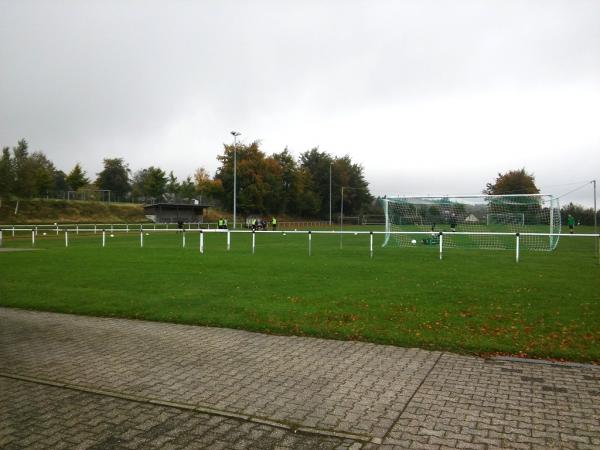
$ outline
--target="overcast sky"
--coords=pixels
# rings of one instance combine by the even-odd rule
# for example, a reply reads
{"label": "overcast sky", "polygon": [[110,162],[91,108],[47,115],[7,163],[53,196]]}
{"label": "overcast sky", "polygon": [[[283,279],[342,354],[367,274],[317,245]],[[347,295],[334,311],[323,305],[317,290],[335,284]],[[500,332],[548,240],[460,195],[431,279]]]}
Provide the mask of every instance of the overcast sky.
{"label": "overcast sky", "polygon": [[[500,172],[524,167],[535,174],[538,185],[550,193],[562,194],[600,175],[600,0],[400,1],[145,1],[47,1],[0,0],[0,146],[12,145],[25,136],[33,150],[42,150],[66,173],[79,161],[93,178],[106,157],[123,157],[134,171],[154,164],[182,178],[202,166],[214,174],[223,143],[231,142],[230,130],[240,131],[244,142],[260,139],[266,153],[280,152],[286,145],[295,156],[315,146],[336,156],[348,155],[363,166],[373,193],[434,194],[478,193]],[[591,204],[590,187],[571,195],[568,199]]]}

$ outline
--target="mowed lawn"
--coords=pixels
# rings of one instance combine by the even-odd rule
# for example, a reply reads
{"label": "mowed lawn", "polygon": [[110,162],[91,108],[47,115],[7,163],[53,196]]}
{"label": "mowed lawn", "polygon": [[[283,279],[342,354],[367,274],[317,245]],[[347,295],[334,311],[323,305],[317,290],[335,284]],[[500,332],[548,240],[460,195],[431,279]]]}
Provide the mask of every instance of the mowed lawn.
{"label": "mowed lawn", "polygon": [[[231,251],[226,251],[225,235],[205,234],[205,254],[199,254],[199,233],[186,232],[186,248],[182,248],[181,233],[149,233],[140,249],[139,233],[107,235],[107,247],[101,248],[101,236],[70,233],[69,248],[64,248],[64,235],[38,235],[35,252],[0,252],[0,306],[93,315],[122,317],[236,328],[265,332],[368,341],[387,344],[481,354],[502,353],[534,357],[600,362],[600,266],[594,252],[594,238],[562,238],[556,252],[522,252],[520,262],[515,264],[514,251],[495,251],[447,249],[440,261],[437,247],[419,244],[410,248],[381,248],[382,235],[376,235],[374,258],[369,257],[369,235],[345,236],[340,250],[340,235],[312,235],[312,256],[308,255],[308,236],[256,233],[256,253],[252,255],[250,235],[233,234]],[[30,238],[25,232],[14,240],[5,229],[4,247],[32,248]]]}

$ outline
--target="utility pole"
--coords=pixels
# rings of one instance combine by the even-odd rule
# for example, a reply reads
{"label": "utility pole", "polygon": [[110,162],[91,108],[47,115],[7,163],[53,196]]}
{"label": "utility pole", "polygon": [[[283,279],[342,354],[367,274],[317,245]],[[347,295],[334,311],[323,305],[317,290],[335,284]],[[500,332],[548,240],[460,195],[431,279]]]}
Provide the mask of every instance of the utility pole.
{"label": "utility pole", "polygon": [[332,223],[332,170],[333,162],[330,162],[329,169],[329,224],[331,227]]}
{"label": "utility pole", "polygon": [[[594,199],[594,233],[598,235],[597,224],[597,200],[596,183],[596,179],[592,180],[593,185]],[[595,248],[596,246],[596,255],[599,259],[599,263],[600,263],[600,259],[599,244],[600,237],[598,236],[597,236],[595,242],[596,240]]]}
{"label": "utility pole", "polygon": [[233,200],[233,229],[236,230],[236,206],[237,200],[236,202],[237,190],[237,137],[241,135],[241,133],[235,131],[231,131],[231,135],[233,135],[234,139],[234,177]]}

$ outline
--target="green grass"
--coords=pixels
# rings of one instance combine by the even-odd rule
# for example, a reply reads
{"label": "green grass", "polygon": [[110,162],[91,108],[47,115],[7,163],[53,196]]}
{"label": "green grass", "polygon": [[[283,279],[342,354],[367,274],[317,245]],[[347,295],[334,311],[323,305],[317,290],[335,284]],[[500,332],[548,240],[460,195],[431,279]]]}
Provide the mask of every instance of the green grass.
{"label": "green grass", "polygon": [[[522,252],[520,264],[515,263],[514,252],[448,249],[440,262],[436,246],[417,245],[411,248],[381,248],[382,236],[376,236],[374,258],[369,257],[368,235],[344,236],[342,251],[338,235],[313,235],[313,256],[307,256],[307,235],[278,235],[257,233],[256,254],[251,254],[250,235],[233,235],[231,251],[226,252],[224,235],[205,234],[206,252],[200,255],[198,232],[187,233],[187,248],[182,248],[179,233],[153,233],[145,237],[145,248],[139,248],[139,232],[107,237],[107,248],[100,248],[100,236],[70,235],[70,247],[64,248],[64,235],[39,235],[35,252],[0,253],[0,305],[21,308],[219,326],[283,334],[307,335],[482,354],[503,353],[535,357],[600,362],[600,266],[594,252],[594,238],[562,238],[555,252]],[[30,234],[23,233],[14,239],[5,231],[4,247],[31,247]]]}

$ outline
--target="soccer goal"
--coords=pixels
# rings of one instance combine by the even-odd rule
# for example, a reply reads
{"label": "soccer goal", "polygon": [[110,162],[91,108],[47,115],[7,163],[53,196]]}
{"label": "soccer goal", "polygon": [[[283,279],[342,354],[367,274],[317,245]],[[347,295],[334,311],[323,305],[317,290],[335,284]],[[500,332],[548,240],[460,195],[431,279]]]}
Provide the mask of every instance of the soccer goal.
{"label": "soccer goal", "polygon": [[[440,231],[444,234],[443,243],[444,247],[454,247],[488,249],[511,249],[515,247],[514,233],[560,233],[561,225],[560,212],[558,199],[550,195],[537,194],[533,195],[483,195],[455,196],[389,197],[384,200],[386,235],[383,246],[437,245]],[[520,240],[523,249],[547,251],[555,250],[560,236],[534,236],[524,235]],[[428,234],[397,234],[393,232],[428,232]],[[511,233],[511,235],[491,234],[485,233]]]}

